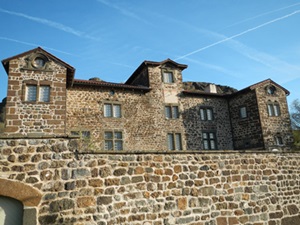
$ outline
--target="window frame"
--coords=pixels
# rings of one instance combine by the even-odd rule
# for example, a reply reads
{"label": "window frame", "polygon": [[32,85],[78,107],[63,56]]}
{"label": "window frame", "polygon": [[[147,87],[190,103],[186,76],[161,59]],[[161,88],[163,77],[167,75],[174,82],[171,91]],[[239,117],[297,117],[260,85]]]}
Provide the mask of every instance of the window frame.
{"label": "window frame", "polygon": [[[162,79],[163,83],[170,84],[171,84],[175,83],[175,79],[174,72],[169,70],[162,70]],[[167,75],[169,76],[166,76]]]}
{"label": "window frame", "polygon": [[[180,115],[179,106],[177,105],[172,105],[168,104],[170,105],[165,105],[164,110],[165,118],[168,119],[179,119]],[[168,113],[167,110],[167,109],[169,109]]]}
{"label": "window frame", "polygon": [[182,134],[177,132],[168,132],[167,135],[167,147],[169,151],[182,151],[183,149]]}
{"label": "window frame", "polygon": [[248,111],[246,106],[240,106],[239,109],[239,117],[242,119],[244,119],[248,117]]}
{"label": "window frame", "polygon": [[270,117],[277,117],[281,116],[281,112],[280,105],[277,101],[271,102],[272,101],[268,101],[267,106],[267,110],[269,118]]}
{"label": "window frame", "polygon": [[[104,130],[104,150],[107,151],[123,151],[124,149],[124,136],[122,131],[118,130],[114,131],[110,130],[106,130],[105,132]],[[107,143],[111,143],[111,148],[107,148],[106,146]],[[111,137],[112,138],[107,138],[106,134],[108,134],[108,133],[112,134]],[[116,135],[117,134],[121,134],[121,138],[117,138]],[[119,143],[121,147],[122,148],[118,148]]]}
{"label": "window frame", "polygon": [[[104,102],[103,107],[103,114],[104,118],[118,118],[116,119],[122,118],[122,105],[120,103],[110,102]],[[110,115],[106,115],[106,106],[110,106]],[[117,114],[116,107],[120,108],[119,109],[119,111]]]}
{"label": "window frame", "polygon": [[[218,150],[217,142],[217,138],[216,133],[215,131],[202,131],[202,141],[203,149],[206,150]],[[212,142],[213,140],[213,144],[215,148],[212,148]],[[207,141],[207,146],[209,147],[206,147],[205,141]],[[211,138],[210,134],[211,135],[212,133],[213,137]],[[204,137],[206,134],[206,138]]]}
{"label": "window frame", "polygon": [[[214,119],[214,112],[213,107],[200,107],[199,110],[200,120],[203,121],[213,121]],[[207,115],[209,115],[208,112],[211,112],[210,117]]]}
{"label": "window frame", "polygon": [[[23,86],[22,99],[24,103],[28,103],[45,104],[51,103],[51,96],[52,82],[50,81],[41,81],[31,80],[27,80],[23,82]],[[29,92],[29,88],[31,87],[35,87],[35,96],[34,98],[30,98]],[[42,89],[45,87],[47,87],[46,97],[47,101],[45,101],[43,100],[43,96],[46,96],[42,93]]]}

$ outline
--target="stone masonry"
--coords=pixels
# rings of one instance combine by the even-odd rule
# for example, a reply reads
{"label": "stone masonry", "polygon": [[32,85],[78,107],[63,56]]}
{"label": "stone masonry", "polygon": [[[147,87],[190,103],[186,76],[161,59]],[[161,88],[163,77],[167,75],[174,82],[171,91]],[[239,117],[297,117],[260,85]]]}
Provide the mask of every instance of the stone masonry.
{"label": "stone masonry", "polygon": [[[125,152],[92,154],[80,148],[80,139],[32,139],[0,139],[0,195],[12,197],[22,202],[25,206],[24,211],[31,210],[29,214],[31,219],[25,225],[52,225],[56,224],[73,225],[173,225],[177,224],[196,225],[233,225],[237,224],[258,225],[293,225],[300,224],[300,153],[287,153],[220,151],[186,152],[146,152],[142,153]],[[7,185],[11,185],[9,191]]]}

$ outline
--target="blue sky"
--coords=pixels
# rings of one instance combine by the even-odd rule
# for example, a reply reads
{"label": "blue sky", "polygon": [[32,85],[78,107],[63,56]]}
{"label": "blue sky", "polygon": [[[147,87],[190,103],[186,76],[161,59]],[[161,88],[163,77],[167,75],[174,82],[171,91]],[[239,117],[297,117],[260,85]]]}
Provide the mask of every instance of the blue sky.
{"label": "blue sky", "polygon": [[[144,60],[159,61],[169,58],[183,64],[187,64],[188,68],[183,72],[183,81],[200,81],[231,86],[239,90],[260,81],[270,78],[290,91],[289,103],[295,99],[300,99],[299,85],[300,81],[300,1],[286,0],[242,0],[150,0],[74,0],[70,1],[56,0],[47,1],[35,0],[26,1],[22,0],[0,0],[0,24],[2,28],[0,34],[0,60],[4,59],[40,46],[62,60],[76,68],[75,78],[88,79],[92,77],[98,77],[105,81],[116,82],[124,82]],[[6,96],[7,84],[7,76],[2,66],[0,72],[0,101]]]}

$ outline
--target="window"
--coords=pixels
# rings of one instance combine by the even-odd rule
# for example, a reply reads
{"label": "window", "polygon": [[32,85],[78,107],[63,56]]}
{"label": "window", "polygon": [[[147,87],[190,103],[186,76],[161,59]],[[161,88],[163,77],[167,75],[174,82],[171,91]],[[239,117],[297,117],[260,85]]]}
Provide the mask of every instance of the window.
{"label": "window", "polygon": [[200,108],[200,116],[201,120],[205,120],[209,121],[213,120],[213,109],[211,108]]}
{"label": "window", "polygon": [[168,119],[175,119],[179,118],[179,113],[178,106],[165,106],[165,117]]}
{"label": "window", "polygon": [[115,104],[105,103],[104,106],[104,117],[108,117],[121,118],[121,105],[117,104]]}
{"label": "window", "polygon": [[25,99],[26,101],[35,102],[37,98],[36,99],[37,95],[37,86],[35,85],[27,85],[26,88],[26,97]]}
{"label": "window", "polygon": [[174,79],[173,74],[172,72],[163,72],[163,82],[166,83],[174,83]]}
{"label": "window", "polygon": [[168,150],[182,150],[182,143],[181,134],[179,133],[168,133],[167,136],[168,146]]}
{"label": "window", "polygon": [[39,101],[42,102],[49,102],[50,100],[50,86],[40,86],[39,89],[40,89],[39,96]]}
{"label": "window", "polygon": [[85,130],[83,131],[71,131],[71,135],[76,136],[78,136],[85,139],[89,139],[91,136],[91,135],[90,131]]}
{"label": "window", "polygon": [[240,108],[240,118],[247,118],[247,110],[245,106],[241,107]]}
{"label": "window", "polygon": [[281,136],[275,136],[275,144],[278,145],[283,145],[283,140]]}
{"label": "window", "polygon": [[276,102],[273,103],[269,101],[267,105],[268,115],[271,116],[280,116],[281,112],[280,114],[280,107],[278,103],[279,102],[274,101]]}
{"label": "window", "polygon": [[50,89],[51,91],[50,84],[52,82],[46,81],[40,81],[40,83],[37,83],[39,82],[34,80],[30,80],[28,81],[24,81],[24,90],[23,94],[24,98],[23,99],[27,102],[50,102]]}
{"label": "window", "polygon": [[204,149],[208,150],[212,150],[217,149],[216,142],[216,136],[214,132],[204,132],[202,133],[203,141],[203,145]]}
{"label": "window", "polygon": [[108,131],[104,133],[105,144],[104,149],[107,150],[123,150],[123,137],[122,132],[116,132]]}

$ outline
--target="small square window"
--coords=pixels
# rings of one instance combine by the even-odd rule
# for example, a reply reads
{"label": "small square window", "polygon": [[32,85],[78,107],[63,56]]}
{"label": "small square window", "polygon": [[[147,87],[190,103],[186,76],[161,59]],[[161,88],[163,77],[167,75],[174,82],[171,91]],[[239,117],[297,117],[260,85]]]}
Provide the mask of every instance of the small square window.
{"label": "small square window", "polygon": [[202,133],[203,145],[204,149],[209,150],[213,150],[217,149],[216,141],[216,137],[215,132],[204,132]]}
{"label": "small square window", "polygon": [[200,119],[204,121],[206,120],[207,121],[212,121],[213,119],[213,109],[211,108],[200,108]]}
{"label": "small square window", "polygon": [[166,83],[174,83],[174,79],[173,74],[172,72],[163,72],[163,82]]}
{"label": "small square window", "polygon": [[117,104],[105,103],[104,106],[104,117],[108,117],[121,118],[121,105]]}
{"label": "small square window", "polygon": [[168,146],[168,150],[182,150],[182,141],[181,134],[179,133],[168,133],[167,136]]}
{"label": "small square window", "polygon": [[168,119],[178,119],[179,117],[179,111],[178,106],[165,106],[165,117]]}
{"label": "small square window", "polygon": [[123,150],[123,137],[122,132],[114,132],[108,131],[104,133],[104,146],[105,150]]}

